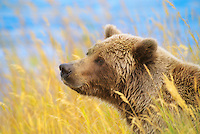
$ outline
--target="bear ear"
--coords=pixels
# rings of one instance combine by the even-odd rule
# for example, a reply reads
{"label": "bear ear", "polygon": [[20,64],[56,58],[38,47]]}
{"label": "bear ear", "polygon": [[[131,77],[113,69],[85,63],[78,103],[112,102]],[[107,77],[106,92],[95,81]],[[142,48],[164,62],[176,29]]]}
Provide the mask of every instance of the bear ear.
{"label": "bear ear", "polygon": [[143,41],[137,42],[135,45],[134,43],[133,52],[134,59],[138,62],[143,64],[153,60],[154,57],[155,59],[157,47],[157,43],[156,40],[149,38],[145,39],[141,40]]}
{"label": "bear ear", "polygon": [[116,28],[116,26],[109,24],[107,24],[104,29],[105,29],[105,38],[108,38],[115,34],[119,34],[122,32]]}

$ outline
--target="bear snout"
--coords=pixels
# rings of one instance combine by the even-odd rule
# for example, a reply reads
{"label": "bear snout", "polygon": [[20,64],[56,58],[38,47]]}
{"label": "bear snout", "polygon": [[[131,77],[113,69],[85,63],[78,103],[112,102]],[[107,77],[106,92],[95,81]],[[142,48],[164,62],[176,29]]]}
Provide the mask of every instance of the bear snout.
{"label": "bear snout", "polygon": [[73,88],[75,90],[76,88],[80,88],[84,83],[83,82],[77,74],[75,67],[74,68],[75,64],[73,63],[64,63],[66,64],[61,64],[59,67],[60,71],[61,79],[64,83],[65,84],[71,88]]}
{"label": "bear snout", "polygon": [[67,63],[69,64],[61,64],[59,67],[59,68],[61,72],[60,74],[62,78],[63,77],[65,78],[69,77],[72,72],[72,66],[74,65]]}

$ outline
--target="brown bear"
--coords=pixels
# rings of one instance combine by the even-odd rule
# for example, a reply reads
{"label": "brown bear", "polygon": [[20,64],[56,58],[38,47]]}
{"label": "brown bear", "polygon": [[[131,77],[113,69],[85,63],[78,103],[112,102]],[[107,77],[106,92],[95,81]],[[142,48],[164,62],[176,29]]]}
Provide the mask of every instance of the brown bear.
{"label": "brown bear", "polygon": [[[105,38],[102,42],[97,42],[94,47],[89,49],[86,57],[80,60],[65,64],[61,64],[59,67],[61,71],[61,77],[64,83],[72,89],[81,94],[98,97],[115,105],[118,109],[124,113],[129,123],[131,123],[131,119],[130,116],[135,116],[140,117],[145,114],[146,114],[152,102],[152,97],[156,97],[159,90],[163,89],[164,95],[163,93],[164,99],[168,102],[172,102],[173,100],[165,85],[164,77],[163,75],[167,76],[169,79],[173,78],[173,81],[181,97],[186,103],[194,106],[198,106],[199,95],[197,91],[200,87],[200,67],[196,65],[184,62],[178,59],[162,48],[158,46],[156,40],[149,38],[143,38],[127,34],[122,34],[114,25],[105,25]],[[143,120],[142,125],[145,133],[150,133],[154,131],[151,125],[144,121]],[[133,127],[135,132],[140,132],[137,127]],[[126,100],[123,100],[120,94],[123,94]]]}

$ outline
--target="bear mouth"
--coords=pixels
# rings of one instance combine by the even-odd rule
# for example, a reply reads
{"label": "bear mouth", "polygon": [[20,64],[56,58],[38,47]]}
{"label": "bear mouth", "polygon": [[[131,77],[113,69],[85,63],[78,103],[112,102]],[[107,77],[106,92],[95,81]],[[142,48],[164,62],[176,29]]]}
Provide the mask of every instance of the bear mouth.
{"label": "bear mouth", "polygon": [[80,86],[74,86],[65,80],[65,78],[61,77],[61,79],[66,86],[70,87],[70,88],[78,93],[86,95],[85,89],[87,88],[86,84],[84,84]]}
{"label": "bear mouth", "polygon": [[76,88],[70,88],[80,94],[85,95],[86,95],[86,92],[84,90],[83,85],[82,87]]}
{"label": "bear mouth", "polygon": [[79,88],[84,85],[82,84],[84,83],[80,82],[80,79],[79,81],[77,77],[73,77],[75,76],[71,73],[73,72],[70,72],[66,73],[62,71],[60,73],[61,79],[65,85],[69,86],[71,88]]}

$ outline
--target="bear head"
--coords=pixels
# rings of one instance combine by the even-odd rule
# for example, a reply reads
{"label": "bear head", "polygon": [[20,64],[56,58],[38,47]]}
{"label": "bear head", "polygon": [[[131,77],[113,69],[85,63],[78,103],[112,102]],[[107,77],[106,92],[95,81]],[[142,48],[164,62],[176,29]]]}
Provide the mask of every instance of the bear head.
{"label": "bear head", "polygon": [[87,53],[85,58],[70,63],[62,64],[59,67],[61,71],[61,77],[64,83],[71,88],[81,94],[96,96],[106,99],[108,97],[113,94],[113,90],[117,90],[121,92],[120,89],[125,87],[127,81],[129,81],[132,72],[136,69],[135,66],[138,65],[147,64],[154,61],[153,60],[156,56],[157,47],[157,43],[154,39],[148,38],[143,38],[127,34],[122,34],[115,26],[111,25],[105,25],[105,38],[102,42],[97,42],[93,47],[89,49]]}

